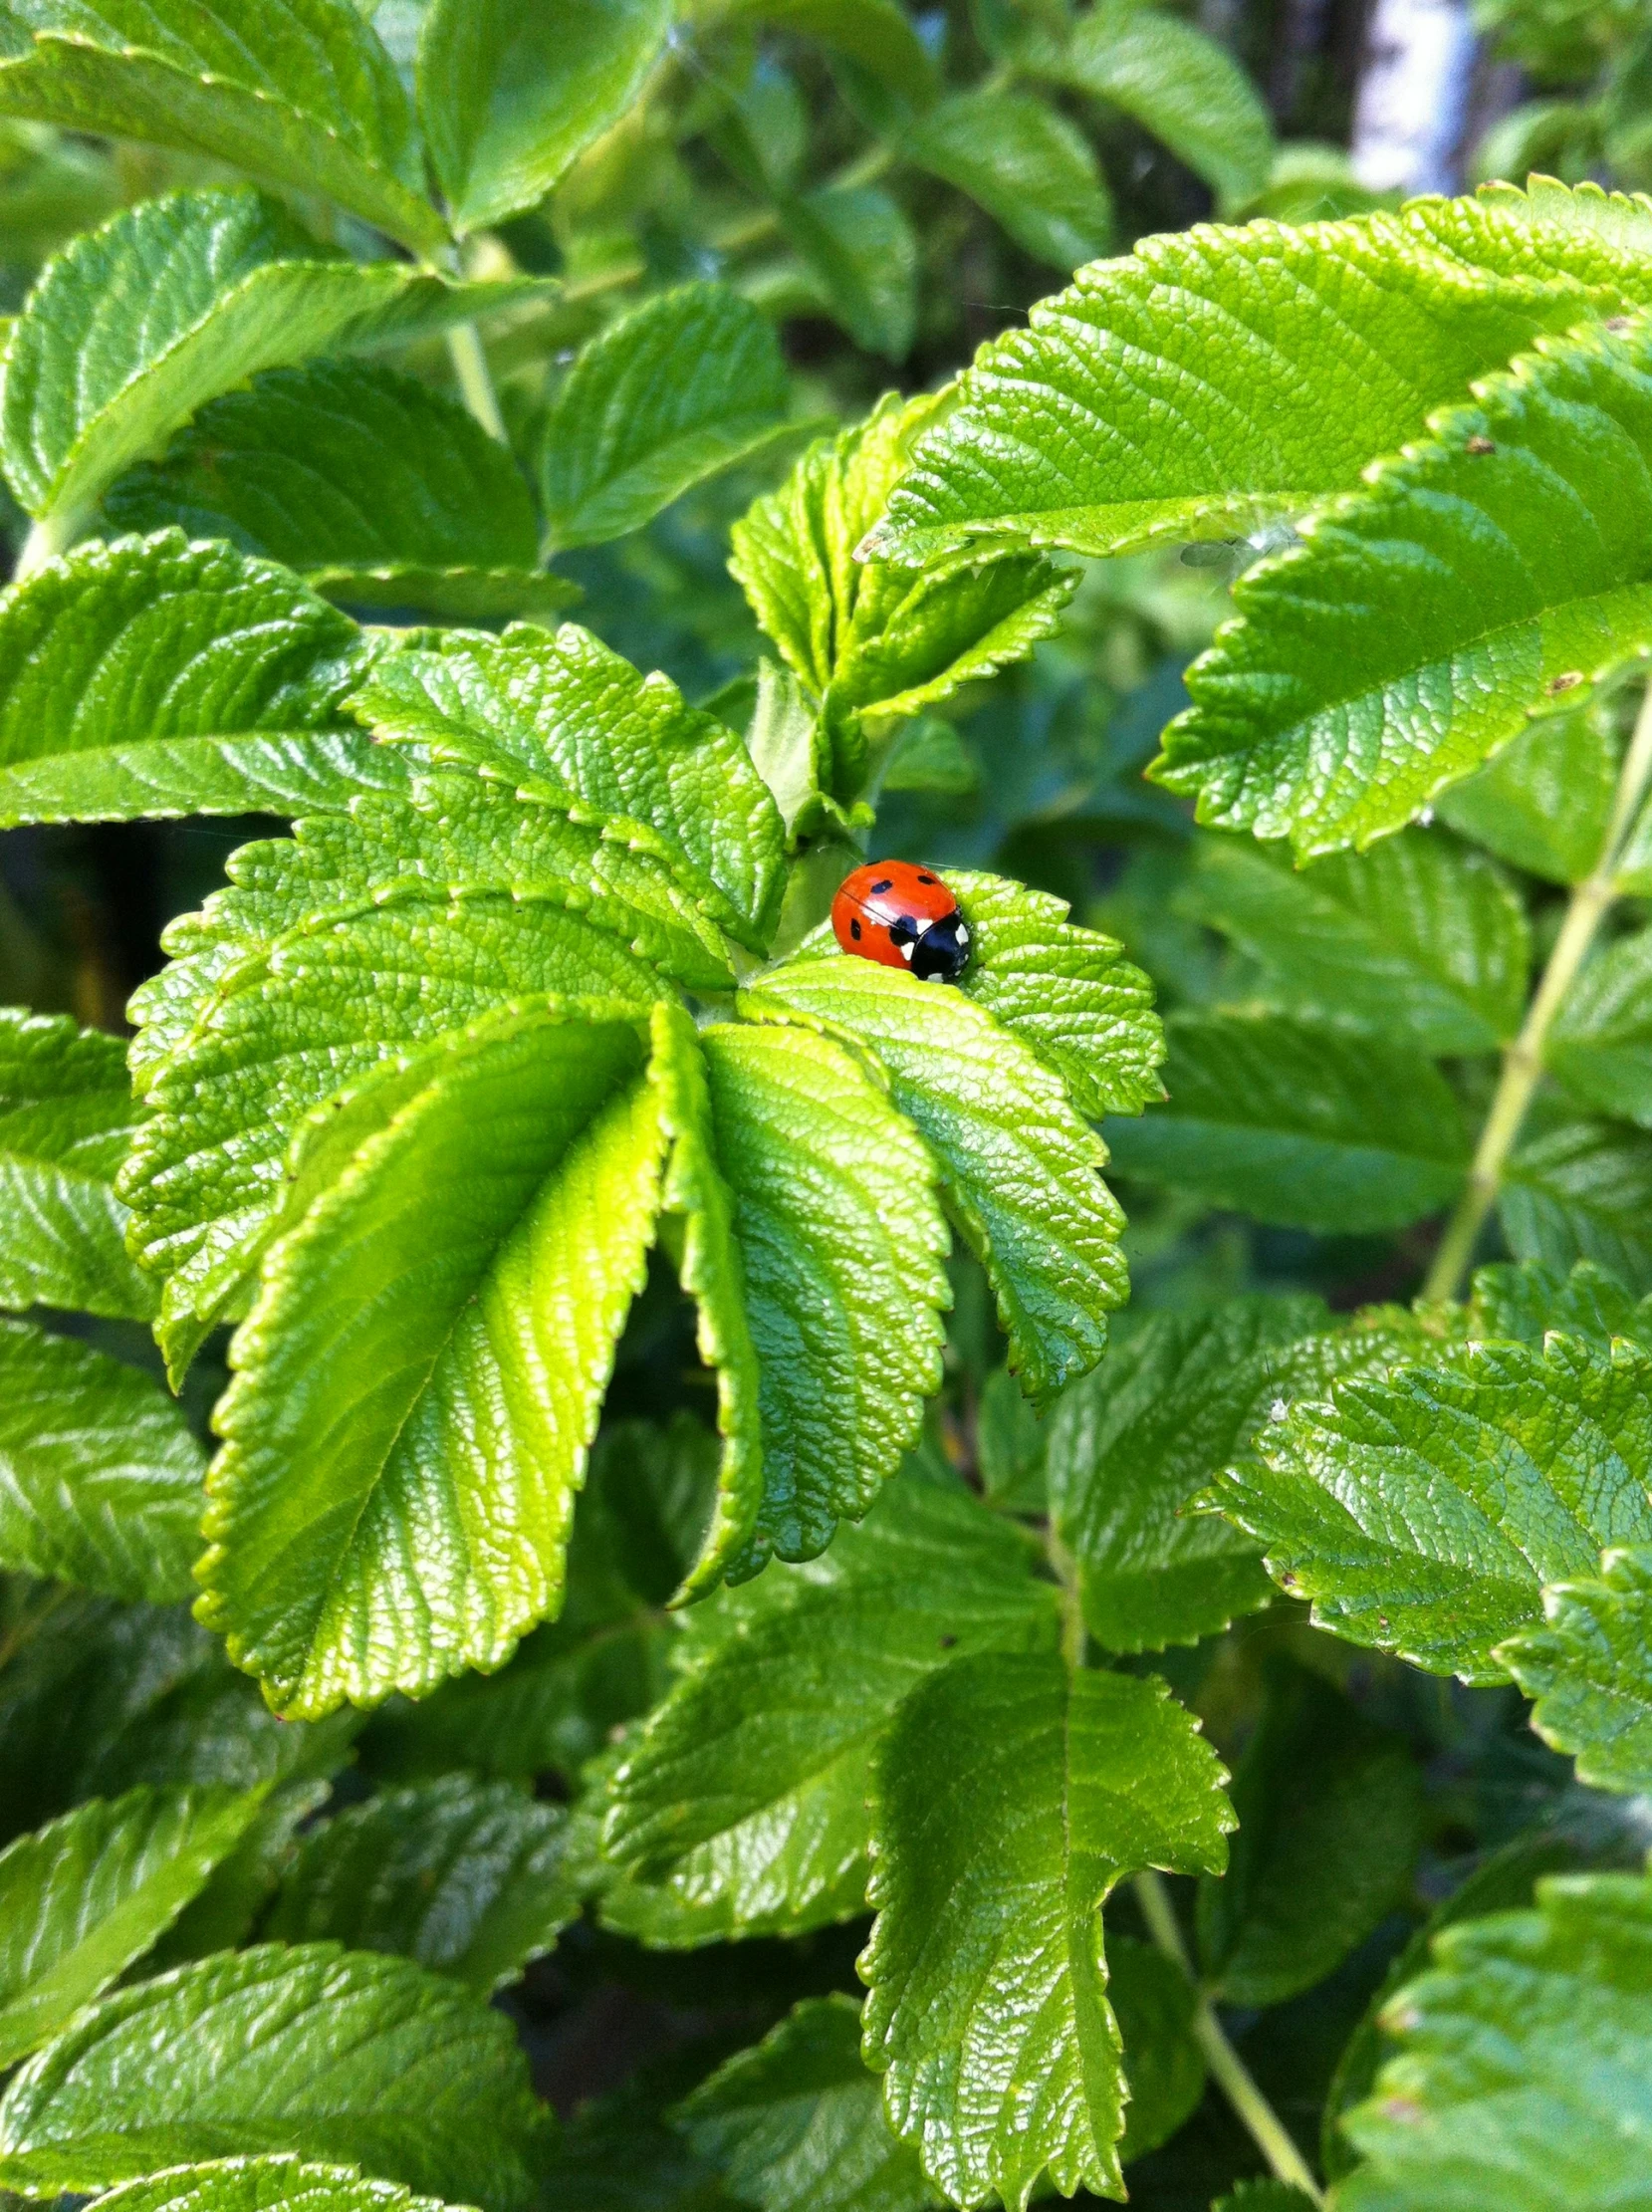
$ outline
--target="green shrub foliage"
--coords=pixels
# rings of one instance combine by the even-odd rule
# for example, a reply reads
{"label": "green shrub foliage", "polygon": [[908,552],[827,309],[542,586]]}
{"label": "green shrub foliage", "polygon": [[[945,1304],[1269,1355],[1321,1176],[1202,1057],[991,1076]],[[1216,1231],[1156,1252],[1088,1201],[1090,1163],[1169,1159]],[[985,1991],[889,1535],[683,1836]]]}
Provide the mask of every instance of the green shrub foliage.
{"label": "green shrub foliage", "polygon": [[[17,560],[0,608],[0,827],[52,843],[88,826],[223,817],[226,881],[180,900],[125,1022],[46,983],[0,1032],[0,2189],[126,2212],[530,2212],[533,2206],[1025,2210],[1049,2189],[1180,2208],[1601,2212],[1647,2199],[1652,1902],[1633,1806],[1652,1783],[1652,201],[1548,180],[1299,222],[1259,95],[1225,46],[1147,0],[994,0],[918,18],[892,0],[619,0],[510,8],[491,0],[9,0],[0,10],[1,212],[30,281],[6,332],[0,439]],[[828,919],[841,876],[887,850],[942,865],[971,937],[955,986],[848,955]],[[558,2125],[531,2023],[608,1971],[696,2022]],[[950,237],[1048,296],[951,380],[890,369],[948,337]],[[1147,145],[1222,219],[1137,237],[1129,149]],[[1633,149],[1615,18],[1592,144]],[[781,342],[797,319],[837,325],[835,381]],[[0,970],[31,996],[0,905]]]}

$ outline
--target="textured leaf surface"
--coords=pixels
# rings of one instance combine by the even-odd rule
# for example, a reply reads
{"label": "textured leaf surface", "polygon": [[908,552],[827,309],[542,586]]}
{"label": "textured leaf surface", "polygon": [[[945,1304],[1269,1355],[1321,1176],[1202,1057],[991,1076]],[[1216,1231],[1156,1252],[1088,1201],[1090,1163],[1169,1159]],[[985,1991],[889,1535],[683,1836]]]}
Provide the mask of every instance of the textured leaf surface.
{"label": "textured leaf surface", "polygon": [[1080,20],[1054,71],[1062,82],[1126,113],[1213,187],[1220,210],[1229,209],[1255,196],[1268,181],[1274,147],[1268,113],[1248,76],[1225,48],[1173,14],[1121,0],[1104,1]]}
{"label": "textured leaf surface", "polygon": [[1652,932],[1644,930],[1613,941],[1582,971],[1565,999],[1549,1033],[1544,1056],[1551,1070],[1572,1094],[1589,1106],[1652,1127]]}
{"label": "textured leaf surface", "polygon": [[1511,1249],[1522,1261],[1536,1261],[1562,1272],[1581,1260],[1597,1264],[1640,1292],[1652,1290],[1652,1138],[1623,1122],[1594,1118],[1565,1118],[1545,1109],[1540,1094],[1527,1136],[1510,1159],[1499,1201],[1499,1217]]}
{"label": "textured leaf surface", "polygon": [[1652,1355],[1625,1341],[1606,1354],[1557,1336],[1541,1351],[1509,1342],[1442,1350],[1435,1364],[1398,1369],[1390,1381],[1351,1380],[1332,1385],[1329,1404],[1298,1406],[1263,1440],[1260,1462],[1228,1471],[1214,1493],[1223,1510],[1266,1544],[1269,1569],[1293,1593],[1313,1599],[1316,1622],[1359,1643],[1395,1651],[1428,1670],[1486,1684],[1508,1679],[1494,1647],[1539,1617],[1545,1585],[1594,1574],[1603,1548],[1652,1541]]}
{"label": "textured leaf surface", "polygon": [[382,663],[357,703],[379,736],[429,747],[440,756],[465,760],[570,806],[577,819],[610,825],[615,834],[665,859],[724,925],[761,950],[774,923],[784,880],[784,837],[774,802],[739,738],[714,716],[688,707],[664,675],[643,676],[590,633],[570,623],[555,635],[521,624],[497,639],[461,636],[439,652],[403,652]]}
{"label": "textured leaf surface", "polygon": [[49,1334],[26,1322],[0,1321],[0,1565],[126,1598],[177,1599],[192,1595],[191,1567],[198,1552],[206,1456],[174,1401],[148,1376],[83,1344]]}
{"label": "textured leaf surface", "polygon": [[533,2201],[527,2152],[538,2114],[510,2024],[467,1992],[403,1960],[343,1952],[334,1944],[289,1949],[274,1945],[208,1959],[105,1998],[13,2078],[0,2103],[0,2175],[9,2187],[36,2195],[93,2190],[173,2165],[240,2152],[282,2150],[353,2166],[491,2212],[510,2212]]}
{"label": "textured leaf surface", "polygon": [[0,823],[112,820],[196,813],[284,812],[343,803],[360,787],[406,785],[406,763],[389,749],[375,751],[340,710],[370,658],[354,626],[289,576],[218,545],[189,545],[173,530],[141,542],[83,546],[0,598]]}
{"label": "textured leaf surface", "polygon": [[0,2066],[11,2066],[54,2036],[74,2015],[151,1946],[239,1842],[258,1808],[259,1796],[215,1788],[202,1791],[139,1789],[110,1804],[95,1800],[31,1836],[20,1838],[0,1855]]}
{"label": "textured leaf surface", "polygon": [[702,1032],[717,1159],[733,1197],[751,1338],[761,1364],[764,1496],[751,1539],[728,1571],[738,1581],[772,1558],[807,1560],[829,1544],[838,1520],[862,1516],[919,1434],[923,1401],[940,1383],[941,1311],[951,1296],[941,1264],[947,1233],[935,1200],[933,1163],[920,1138],[840,1046],[801,1029],[718,1024]]}
{"label": "textured leaf surface", "polygon": [[865,2055],[885,2076],[886,2105],[898,2133],[918,2146],[928,2174],[958,2204],[979,2205],[993,2192],[1023,2209],[1045,2169],[1064,2194],[1078,2185],[1121,2196],[1116,2143],[1122,2128],[1124,2091],[1117,2029],[1106,2000],[1099,1906],[1121,1875],[1150,1864],[1181,1871],[1221,1868],[1232,1819],[1221,1791],[1224,1771],[1162,1682],[1095,1672],[1070,1677],[1059,1657],[994,1654],[958,1661],[905,1703],[878,1761],[874,1786],[874,1931],[866,1954]]}
{"label": "textured leaf surface", "polygon": [[1438,812],[1452,827],[1504,859],[1550,881],[1571,885],[1586,878],[1601,858],[1619,767],[1619,749],[1595,708],[1542,715],[1478,771],[1440,795]]}
{"label": "textured leaf surface", "polygon": [[1278,2004],[1324,1979],[1404,1900],[1422,1837],[1423,1805],[1419,1775],[1404,1740],[1367,1719],[1331,1686],[1303,1668],[1281,1664],[1272,1671],[1261,1717],[1233,1780],[1232,1799],[1239,1830],[1224,1879],[1201,1882],[1198,1911],[1199,1949],[1206,1982],[1228,2003],[1246,2007]]}
{"label": "textured leaf surface", "polygon": [[211,399],[160,461],[128,472],[108,494],[103,511],[116,527],[143,532],[178,526],[191,538],[217,538],[303,574],[327,598],[357,607],[386,607],[462,616],[548,614],[577,597],[576,587],[539,569],[538,525],[529,492],[509,453],[461,407],[429,386],[381,366],[334,361],[266,371],[250,387]]}
{"label": "textured leaf surface", "polygon": [[82,237],[48,267],[7,340],[1,421],[7,477],[32,514],[76,509],[96,499],[125,468],[163,443],[201,404],[261,369],[300,362],[317,352],[369,350],[449,327],[523,294],[520,283],[466,285],[390,260],[367,265],[328,258],[277,204],[247,188],[181,192],[128,209]]}
{"label": "textured leaf surface", "polygon": [[785,432],[791,385],[774,328],[758,310],[729,287],[704,282],[657,295],[614,323],[585,350],[558,391],[545,431],[543,483],[547,521],[553,540],[562,547],[598,543],[637,528],[689,488],[728,465],[750,458]]}
{"label": "textured leaf surface", "polygon": [[1383,2070],[1374,2097],[1347,2116],[1344,2125],[1369,2162],[1341,2183],[1336,2200],[1347,2212],[1477,2212],[1493,2202],[1511,2212],[1598,2212],[1633,2204],[1645,2185],[1645,2144],[1652,2104],[1652,2052],[1644,2029],[1652,1975],[1652,1886],[1641,1876],[1603,1875],[1552,1877],[1539,1885],[1536,1911],[1492,1915],[1445,1931],[1436,1939],[1433,1969],[1390,2000],[1383,2024],[1401,2047]]}
{"label": "textured leaf surface", "polygon": [[1045,1457],[1056,1529],[1073,1561],[1086,1622],[1105,1650],[1136,1651],[1200,1638],[1267,1601],[1272,1592],[1254,1543],[1225,1523],[1184,1515],[1183,1508],[1267,1420],[1271,1404],[1291,1387],[1291,1348],[1323,1324],[1324,1312],[1313,1299],[1233,1300],[1205,1314],[1152,1316],[1131,1332],[1089,1378],[1064,1394],[1051,1418]]}
{"label": "textured leaf surface", "polygon": [[1250,958],[1243,994],[1247,1004],[1394,1040],[1430,1056],[1486,1052],[1515,1036],[1524,1012],[1531,949],[1525,906],[1497,865],[1444,837],[1417,830],[1386,841],[1362,856],[1335,855],[1300,872],[1245,841],[1212,838],[1199,845],[1194,874],[1180,902],[1195,917],[1221,930]]}
{"label": "textured leaf surface", "polygon": [[1433,437],[1371,471],[1368,486],[1305,520],[1303,542],[1248,574],[1234,588],[1239,616],[1187,676],[1193,705],[1168,728],[1154,776],[1169,789],[1198,799],[1201,820],[1291,841],[1302,856],[1370,843],[1520,734],[1533,711],[1632,656],[1652,635],[1652,335],[1636,325],[1622,338],[1601,331],[1553,342],[1478,386],[1481,401],[1434,418]]}
{"label": "textured leaf surface", "polygon": [[661,1091],[661,1110],[669,1146],[661,1212],[681,1218],[683,1231],[677,1278],[698,1308],[697,1344],[702,1359],[717,1375],[717,1423],[722,1442],[715,1500],[709,1520],[697,1534],[697,1553],[681,1583],[681,1598],[699,1596],[721,1579],[729,1563],[754,1533],[764,1494],[764,1447],[761,1367],[746,1310],[734,1196],[719,1166],[705,1067],[692,1019],[684,1010],[660,1004],[652,1016],[653,1076]]}
{"label": "textured leaf surface", "polygon": [[1111,206],[1091,146],[1081,132],[1053,107],[1028,92],[982,88],[948,97],[922,116],[907,143],[910,154],[923,167],[971,196],[1027,251],[1046,263],[1067,272],[1105,250],[1112,228]]}
{"label": "textured leaf surface", "polygon": [[36,117],[74,130],[154,141],[229,162],[306,192],[322,191],[419,251],[440,245],[445,228],[424,197],[412,113],[389,55],[355,9],[309,0],[8,0],[8,11],[33,37],[0,67],[0,112]]}
{"label": "textured leaf surface", "polygon": [[115,1195],[114,1181],[137,1118],[120,1042],[65,1020],[0,1008],[0,1305],[23,1309],[33,1305],[78,1309],[116,1318],[148,1319],[154,1309],[153,1292],[124,1251],[126,1209]]}
{"label": "textured leaf surface", "polygon": [[1106,1150],[1068,1104],[1059,1079],[987,1013],[959,994],[871,963],[840,957],[787,962],[742,996],[743,1012],[789,1011],[871,1047],[888,1077],[891,1102],[911,1120],[935,1155],[950,1208],[992,1283],[1014,1369],[1030,1397],[1045,1403],[1071,1378],[1093,1366],[1106,1346],[1106,1315],[1126,1301],[1129,1282],[1119,1245],[1123,1216],[1100,1178]]}
{"label": "textured leaf surface", "polygon": [[376,1796],[308,1833],[264,1932],[288,1943],[334,1938],[351,1949],[397,1952],[486,1994],[518,1976],[528,1959],[551,1948],[559,1929],[578,1914],[581,1892],[569,1851],[568,1815],[559,1807],[537,1803],[517,1787],[457,1775]]}
{"label": "textured leaf surface", "polygon": [[[555,1001],[574,1013],[630,1007],[641,1020],[662,991],[660,972],[702,989],[732,986],[717,934],[657,861],[469,776],[443,776],[418,791],[415,805],[357,800],[351,816],[301,822],[297,841],[245,848],[229,865],[236,886],[167,934],[175,961],[133,1004],[145,1031],[133,1053],[157,1111],[136,1147],[127,1177],[146,1263],[170,1271],[163,1306],[168,1344],[243,1306],[250,1268],[283,1218],[289,1223],[354,1143],[354,1123],[318,1109],[378,1080],[400,1080],[420,1050],[512,1004]],[[303,1188],[286,1180],[289,1149],[309,1114],[313,1176]],[[379,1106],[362,1099],[369,1125]]]}
{"label": "textured leaf surface", "polygon": [[1069,924],[1067,903],[1045,892],[973,870],[949,869],[946,875],[972,931],[972,958],[959,987],[1029,1045],[1061,1076],[1075,1106],[1092,1120],[1109,1113],[1135,1114],[1164,1096],[1157,1070],[1164,1057],[1164,1031],[1152,1009],[1154,988],[1145,973],[1125,960],[1115,939]]}
{"label": "textured leaf surface", "polygon": [[1468,1336],[1511,1338],[1539,1348],[1550,1329],[1607,1348],[1614,1337],[1631,1337],[1652,1351],[1652,1298],[1637,1300],[1620,1282],[1592,1263],[1581,1263],[1565,1274],[1536,1261],[1519,1265],[1497,1264],[1476,1271],[1467,1316]]}
{"label": "textured leaf surface", "polygon": [[1075,580],[1036,557],[973,564],[949,562],[920,578],[857,556],[903,466],[910,442],[935,410],[932,398],[905,401],[889,393],[863,423],[809,448],[778,491],[758,500],[734,530],[731,566],[762,625],[823,712],[833,756],[830,790],[844,803],[858,796],[869,756],[863,717],[905,717],[925,712],[952,694],[960,684],[1022,657],[1055,626]]}
{"label": "textured leaf surface", "polygon": [[1322,1026],[1272,1017],[1187,1015],[1167,1025],[1169,1056],[1164,1073],[1170,1104],[1135,1122],[1109,1121],[1107,1135],[1117,1174],[1171,1185],[1269,1222],[1320,1230],[1367,1231],[1401,1226],[1443,1206],[1455,1196],[1467,1165],[1467,1140],[1456,1099],[1442,1077],[1422,1058]]}
{"label": "textured leaf surface", "polygon": [[610,126],[630,107],[659,51],[671,21],[670,0],[588,0],[575,11],[524,10],[505,0],[434,0],[422,28],[418,57],[419,108],[433,162],[454,226],[461,233],[490,225],[537,202],[554,186],[583,147]]}
{"label": "textured leaf surface", "polygon": [[1033,1553],[1024,1538],[972,1498],[903,1477],[894,1484],[860,1528],[843,1530],[827,1552],[804,1568],[776,1568],[746,1588],[722,1593],[685,1615],[679,1678],[624,1758],[613,1780],[604,1846],[612,1857],[669,1888],[703,1928],[702,1941],[728,1933],[794,1930],[860,1911],[864,1903],[867,1770],[870,1753],[906,1694],[958,1654],[991,1649],[1055,1649],[1059,1628],[1053,1588],[1032,1578]]}
{"label": "textured leaf surface", "polygon": [[1420,433],[1430,408],[1459,400],[1472,379],[1502,366],[1537,335],[1648,304],[1645,258],[1652,220],[1628,203],[1540,184],[1530,197],[1501,186],[1472,201],[1420,201],[1405,212],[1292,229],[1270,222],[1145,239],[1131,256],[1083,270],[1070,290],[1034,308],[1029,324],[986,347],[961,382],[959,405],[924,439],[876,537],[877,554],[914,562],[973,539],[1108,554],[1144,544],[1240,534],[1356,484],[1367,461]]}
{"label": "textured leaf surface", "polygon": [[1608,1551],[1597,1575],[1552,1584],[1542,1592],[1543,1624],[1526,1629],[1501,1644],[1497,1654],[1534,1704],[1531,1725],[1556,1749],[1576,1755],[1579,1780],[1598,1788],[1640,1793],[1652,1784],[1652,1549]]}
{"label": "textured leaf surface", "polygon": [[1125,2165],[1169,2140],[1198,2108],[1206,2086],[1206,2064],[1193,2034],[1196,1995],[1183,1968],[1150,1945],[1114,1935],[1107,1942],[1108,1997],[1122,2040],[1129,2094],[1119,2155]]}
{"label": "textured leaf surface", "polygon": [[934,2201],[915,2151],[892,2134],[883,2110],[880,2085],[860,2058],[860,2005],[841,1994],[802,2001],[762,2043],[727,2062],[678,2108],[678,2119],[695,2148],[721,2168],[730,2194],[767,2212],[915,2212]]}
{"label": "textured leaf surface", "polygon": [[295,2157],[277,2154],[260,2157],[232,2157],[180,2168],[127,2183],[101,2200],[115,2212],[283,2212],[290,2207],[293,2212],[431,2212],[432,2200],[415,2198],[395,2184],[358,2176],[350,2168],[313,2165]]}
{"label": "textured leaf surface", "polygon": [[271,1251],[258,1304],[231,1351],[236,1375],[216,1417],[225,1445],[210,1475],[201,1613],[283,1709],[314,1716],[340,1703],[428,1688],[465,1664],[500,1665],[522,1633],[559,1603],[567,1530],[621,1323],[641,1280],[658,1200],[661,1131],[634,1025],[574,1022],[514,1016],[437,1051],[418,1085],[388,1085],[387,1115],[298,1227]]}
{"label": "textured leaf surface", "polygon": [[305,1788],[345,1764],[356,1722],[352,1714],[318,1725],[282,1723],[268,1710],[255,1685],[228,1664],[220,1644],[193,1621],[187,1608],[122,1603],[86,1594],[66,1593],[13,1654],[0,1678],[0,1833],[9,1839],[41,1826],[91,1797],[116,1798],[141,1785],[202,1788],[221,1784],[246,1793],[267,1784]]}

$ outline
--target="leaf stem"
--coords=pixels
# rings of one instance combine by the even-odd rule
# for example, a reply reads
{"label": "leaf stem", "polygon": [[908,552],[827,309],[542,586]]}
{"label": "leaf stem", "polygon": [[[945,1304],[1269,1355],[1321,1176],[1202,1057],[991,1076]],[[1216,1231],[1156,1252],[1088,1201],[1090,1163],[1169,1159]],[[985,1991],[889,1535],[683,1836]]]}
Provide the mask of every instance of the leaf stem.
{"label": "leaf stem", "polygon": [[1158,1872],[1144,1871],[1134,1877],[1133,1888],[1154,1944],[1180,1967],[1197,1992],[1193,2031],[1211,2074],[1262,2152],[1276,2178],[1300,2190],[1314,2206],[1324,2206],[1324,2195],[1298,2146],[1228,2039],[1209,1997],[1199,1989],[1170,1897]]}
{"label": "leaf stem", "polygon": [[484,349],[475,322],[468,321],[450,327],[446,334],[447,347],[465,404],[473,416],[490,435],[502,444],[508,442],[506,427],[494,388]]}
{"label": "leaf stem", "polygon": [[1543,1051],[1550,1030],[1604,918],[1619,893],[1618,875],[1623,850],[1652,777],[1652,684],[1649,680],[1616,789],[1611,816],[1595,869],[1573,888],[1560,930],[1519,1035],[1505,1052],[1501,1075],[1479,1139],[1466,1188],[1445,1229],[1423,1287],[1422,1297],[1431,1303],[1458,1296],[1481,1233],[1500,1192],[1504,1172],[1541,1075]]}
{"label": "leaf stem", "polygon": [[55,510],[33,524],[25,540],[14,569],[13,581],[21,581],[36,573],[49,562],[67,552],[80,537],[88,519],[88,512],[85,508],[70,507]]}

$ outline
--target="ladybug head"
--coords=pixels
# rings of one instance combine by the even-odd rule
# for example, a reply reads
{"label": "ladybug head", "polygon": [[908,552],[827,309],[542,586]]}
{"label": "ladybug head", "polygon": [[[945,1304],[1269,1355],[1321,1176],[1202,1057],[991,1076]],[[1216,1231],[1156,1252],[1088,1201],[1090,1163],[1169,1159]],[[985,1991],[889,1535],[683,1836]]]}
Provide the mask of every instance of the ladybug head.
{"label": "ladybug head", "polygon": [[911,973],[921,980],[955,981],[961,976],[968,962],[971,942],[969,927],[955,908],[950,914],[927,925],[918,936],[911,954]]}

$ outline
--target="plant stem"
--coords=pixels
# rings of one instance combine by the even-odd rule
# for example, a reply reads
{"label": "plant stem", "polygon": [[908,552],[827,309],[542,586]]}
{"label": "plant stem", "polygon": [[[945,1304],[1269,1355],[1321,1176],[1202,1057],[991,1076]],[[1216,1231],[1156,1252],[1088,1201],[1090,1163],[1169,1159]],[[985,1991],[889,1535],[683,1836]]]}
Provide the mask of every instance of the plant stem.
{"label": "plant stem", "polygon": [[81,534],[87,520],[87,510],[80,508],[61,508],[35,522],[28,533],[14,570],[14,581],[22,581],[71,548]]}
{"label": "plant stem", "polygon": [[1133,1878],[1137,1900],[1155,1945],[1178,1965],[1198,1990],[1193,2032],[1214,2079],[1263,2153],[1276,2177],[1301,2191],[1313,2205],[1323,2207],[1324,2195],[1297,2145],[1228,2039],[1210,2000],[1198,1987],[1171,1901],[1160,1874],[1146,1870]]}
{"label": "plant stem", "polygon": [[1503,1174],[1542,1072],[1542,1055],[1548,1034],[1604,918],[1618,894],[1617,874],[1623,851],[1652,776],[1652,685],[1649,681],[1616,788],[1611,817],[1596,867],[1572,892],[1560,930],[1518,1037],[1505,1051],[1501,1075],[1476,1150],[1467,1186],[1447,1225],[1422,1290],[1425,1301],[1449,1300],[1458,1294],[1484,1226],[1499,1195]]}
{"label": "plant stem", "polygon": [[484,349],[474,322],[467,321],[449,328],[446,334],[448,350],[465,403],[472,415],[491,436],[501,443],[508,443],[506,428],[494,388]]}

